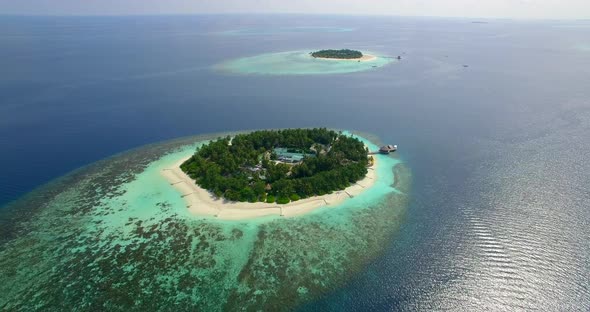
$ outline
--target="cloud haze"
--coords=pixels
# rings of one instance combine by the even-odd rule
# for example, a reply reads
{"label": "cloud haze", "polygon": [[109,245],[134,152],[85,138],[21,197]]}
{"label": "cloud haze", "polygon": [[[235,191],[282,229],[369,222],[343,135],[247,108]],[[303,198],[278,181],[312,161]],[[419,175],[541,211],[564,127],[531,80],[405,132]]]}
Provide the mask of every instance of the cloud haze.
{"label": "cloud haze", "polygon": [[187,14],[210,13],[302,13],[325,14],[375,14],[421,16],[482,17],[517,18],[590,18],[590,0],[0,0],[0,14],[83,15],[117,15],[140,14]]}

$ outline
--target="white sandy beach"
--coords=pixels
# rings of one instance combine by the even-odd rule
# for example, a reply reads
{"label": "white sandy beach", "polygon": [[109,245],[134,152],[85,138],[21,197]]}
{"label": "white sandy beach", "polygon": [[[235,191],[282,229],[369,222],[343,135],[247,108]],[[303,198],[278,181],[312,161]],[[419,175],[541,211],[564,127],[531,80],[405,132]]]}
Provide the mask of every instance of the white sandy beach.
{"label": "white sandy beach", "polygon": [[372,61],[377,59],[377,56],[368,54],[362,54],[364,55],[360,58],[348,59],[328,58],[318,57],[313,57],[316,59],[326,60],[337,61],[356,61],[365,62]]}
{"label": "white sandy beach", "polygon": [[190,213],[201,216],[214,216],[226,220],[233,220],[248,219],[273,215],[288,217],[298,216],[309,212],[321,207],[330,206],[334,206],[349,198],[359,195],[374,184],[377,178],[376,174],[377,162],[376,157],[374,157],[374,165],[369,168],[367,176],[361,180],[342,191],[336,191],[330,194],[308,198],[282,205],[265,203],[255,203],[233,202],[218,198],[205,189],[201,188],[187,175],[180,169],[180,165],[189,158],[181,159],[170,168],[165,169],[161,171],[162,176],[166,178],[170,184],[178,190],[180,196],[184,198]]}

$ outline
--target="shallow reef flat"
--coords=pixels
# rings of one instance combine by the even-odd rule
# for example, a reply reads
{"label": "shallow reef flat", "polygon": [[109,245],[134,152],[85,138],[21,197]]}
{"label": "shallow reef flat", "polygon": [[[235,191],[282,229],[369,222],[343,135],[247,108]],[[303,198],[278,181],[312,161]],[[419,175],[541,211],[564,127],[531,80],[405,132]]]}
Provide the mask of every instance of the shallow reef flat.
{"label": "shallow reef flat", "polygon": [[230,60],[215,66],[218,71],[233,74],[243,74],[250,75],[254,74],[263,75],[305,75],[336,74],[357,72],[375,69],[387,65],[397,60],[392,57],[381,56],[371,52],[362,52],[365,54],[371,55],[376,57],[369,60],[358,62],[359,61],[314,58],[309,53],[313,51],[289,51],[287,52],[270,53]]}
{"label": "shallow reef flat", "polygon": [[60,311],[72,309],[122,311],[145,310],[179,311],[268,310],[289,310],[340,286],[382,252],[393,238],[405,215],[411,178],[410,171],[397,158],[381,155],[378,180],[373,187],[335,207],[322,208],[303,216],[292,218],[271,217],[238,221],[227,221],[190,215],[180,194],[160,175],[160,171],[178,158],[190,155],[200,143],[226,134],[184,138],[150,145],[123,153],[75,171],[46,185],[3,208],[0,223],[0,310],[29,310]]}

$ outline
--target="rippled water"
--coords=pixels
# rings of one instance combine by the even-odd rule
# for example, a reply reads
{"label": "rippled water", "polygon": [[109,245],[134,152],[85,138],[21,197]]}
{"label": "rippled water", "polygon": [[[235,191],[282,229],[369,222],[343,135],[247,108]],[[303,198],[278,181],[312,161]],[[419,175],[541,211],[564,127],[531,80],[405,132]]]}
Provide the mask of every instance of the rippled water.
{"label": "rippled water", "polygon": [[[344,289],[305,309],[357,309],[386,310],[392,307],[401,310],[462,310],[489,311],[504,310],[585,311],[590,309],[590,220],[590,195],[587,185],[590,180],[589,146],[586,142],[590,136],[590,108],[587,97],[579,98],[573,96],[559,102],[541,100],[535,104],[520,103],[506,110],[511,116],[497,122],[506,128],[469,141],[465,149],[479,152],[460,156],[446,171],[468,171],[463,180],[454,180],[452,174],[445,174],[443,180],[432,175],[420,191],[413,192],[416,197],[408,223],[386,256],[370,267],[365,274]],[[445,191],[432,186],[446,184]]]}

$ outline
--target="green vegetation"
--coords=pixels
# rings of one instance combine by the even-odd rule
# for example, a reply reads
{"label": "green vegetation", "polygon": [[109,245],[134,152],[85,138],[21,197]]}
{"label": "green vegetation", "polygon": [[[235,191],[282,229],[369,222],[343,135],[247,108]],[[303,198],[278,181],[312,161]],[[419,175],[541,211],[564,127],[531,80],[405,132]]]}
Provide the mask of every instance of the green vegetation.
{"label": "green vegetation", "polygon": [[[198,185],[212,192],[217,196],[233,201],[252,202],[263,202],[284,204],[304,198],[331,193],[336,190],[340,190],[361,179],[367,174],[368,152],[363,143],[357,139],[323,128],[318,129],[292,129],[272,131],[268,130],[236,135],[233,139],[230,137],[220,138],[200,147],[192,157],[181,165],[181,169],[196,181]],[[306,152],[299,162],[283,158],[274,151],[279,148],[284,148],[288,150]]]}
{"label": "green vegetation", "polygon": [[322,50],[314,52],[311,53],[311,56],[315,58],[318,57],[322,58],[345,59],[358,59],[362,57],[363,56],[362,52],[354,50],[347,49],[335,50],[329,49],[331,50]]}

